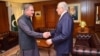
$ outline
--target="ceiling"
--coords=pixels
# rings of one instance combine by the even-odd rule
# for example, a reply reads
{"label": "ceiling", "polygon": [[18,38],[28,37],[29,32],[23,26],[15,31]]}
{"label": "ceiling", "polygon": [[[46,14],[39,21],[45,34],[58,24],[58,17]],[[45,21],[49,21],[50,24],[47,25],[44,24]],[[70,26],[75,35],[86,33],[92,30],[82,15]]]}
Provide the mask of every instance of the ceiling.
{"label": "ceiling", "polygon": [[0,0],[3,1],[11,2],[22,3],[28,3],[35,2],[46,1],[51,1],[49,0]]}

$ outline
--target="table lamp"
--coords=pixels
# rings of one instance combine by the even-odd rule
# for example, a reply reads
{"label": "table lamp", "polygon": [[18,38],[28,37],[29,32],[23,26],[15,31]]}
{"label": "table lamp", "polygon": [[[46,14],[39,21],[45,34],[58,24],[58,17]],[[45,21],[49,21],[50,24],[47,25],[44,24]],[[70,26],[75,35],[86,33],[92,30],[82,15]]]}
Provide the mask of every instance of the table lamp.
{"label": "table lamp", "polygon": [[86,24],[86,22],[85,21],[81,21],[79,25],[81,28],[81,32],[84,32]]}

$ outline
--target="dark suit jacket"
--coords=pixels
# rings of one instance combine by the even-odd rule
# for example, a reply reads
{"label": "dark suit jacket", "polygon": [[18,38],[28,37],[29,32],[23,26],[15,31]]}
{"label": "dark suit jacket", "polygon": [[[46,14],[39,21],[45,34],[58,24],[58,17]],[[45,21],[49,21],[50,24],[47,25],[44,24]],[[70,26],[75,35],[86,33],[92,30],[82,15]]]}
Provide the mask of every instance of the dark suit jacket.
{"label": "dark suit jacket", "polygon": [[29,17],[25,15],[23,15],[19,18],[18,22],[18,26],[19,38],[19,44],[21,49],[33,49],[34,47],[35,45],[36,47],[36,42],[35,37],[42,37],[42,33],[38,33],[34,31],[32,25],[31,21]]}
{"label": "dark suit jacket", "polygon": [[58,23],[56,29],[53,31],[51,31],[51,35],[53,36],[52,40],[56,51],[59,53],[69,53],[71,51],[72,47],[72,37],[73,33],[72,35],[73,29],[73,20],[69,13],[66,12],[61,18]]}

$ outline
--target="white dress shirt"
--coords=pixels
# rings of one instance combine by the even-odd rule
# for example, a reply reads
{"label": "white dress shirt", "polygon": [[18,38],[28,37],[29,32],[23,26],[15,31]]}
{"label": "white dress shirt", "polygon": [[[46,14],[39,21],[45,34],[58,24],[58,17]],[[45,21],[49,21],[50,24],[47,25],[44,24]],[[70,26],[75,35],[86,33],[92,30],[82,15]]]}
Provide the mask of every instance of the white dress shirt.
{"label": "white dress shirt", "polygon": [[68,11],[64,11],[61,15],[59,19],[60,21],[61,19],[61,17]]}

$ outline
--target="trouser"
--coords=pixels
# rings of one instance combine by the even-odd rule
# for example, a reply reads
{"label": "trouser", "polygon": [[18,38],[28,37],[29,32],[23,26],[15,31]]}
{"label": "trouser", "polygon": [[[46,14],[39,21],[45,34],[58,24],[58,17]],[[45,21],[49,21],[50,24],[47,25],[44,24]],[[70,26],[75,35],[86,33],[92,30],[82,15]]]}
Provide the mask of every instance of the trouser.
{"label": "trouser", "polygon": [[39,52],[37,48],[33,49],[27,50],[21,50],[21,56],[40,56]]}

